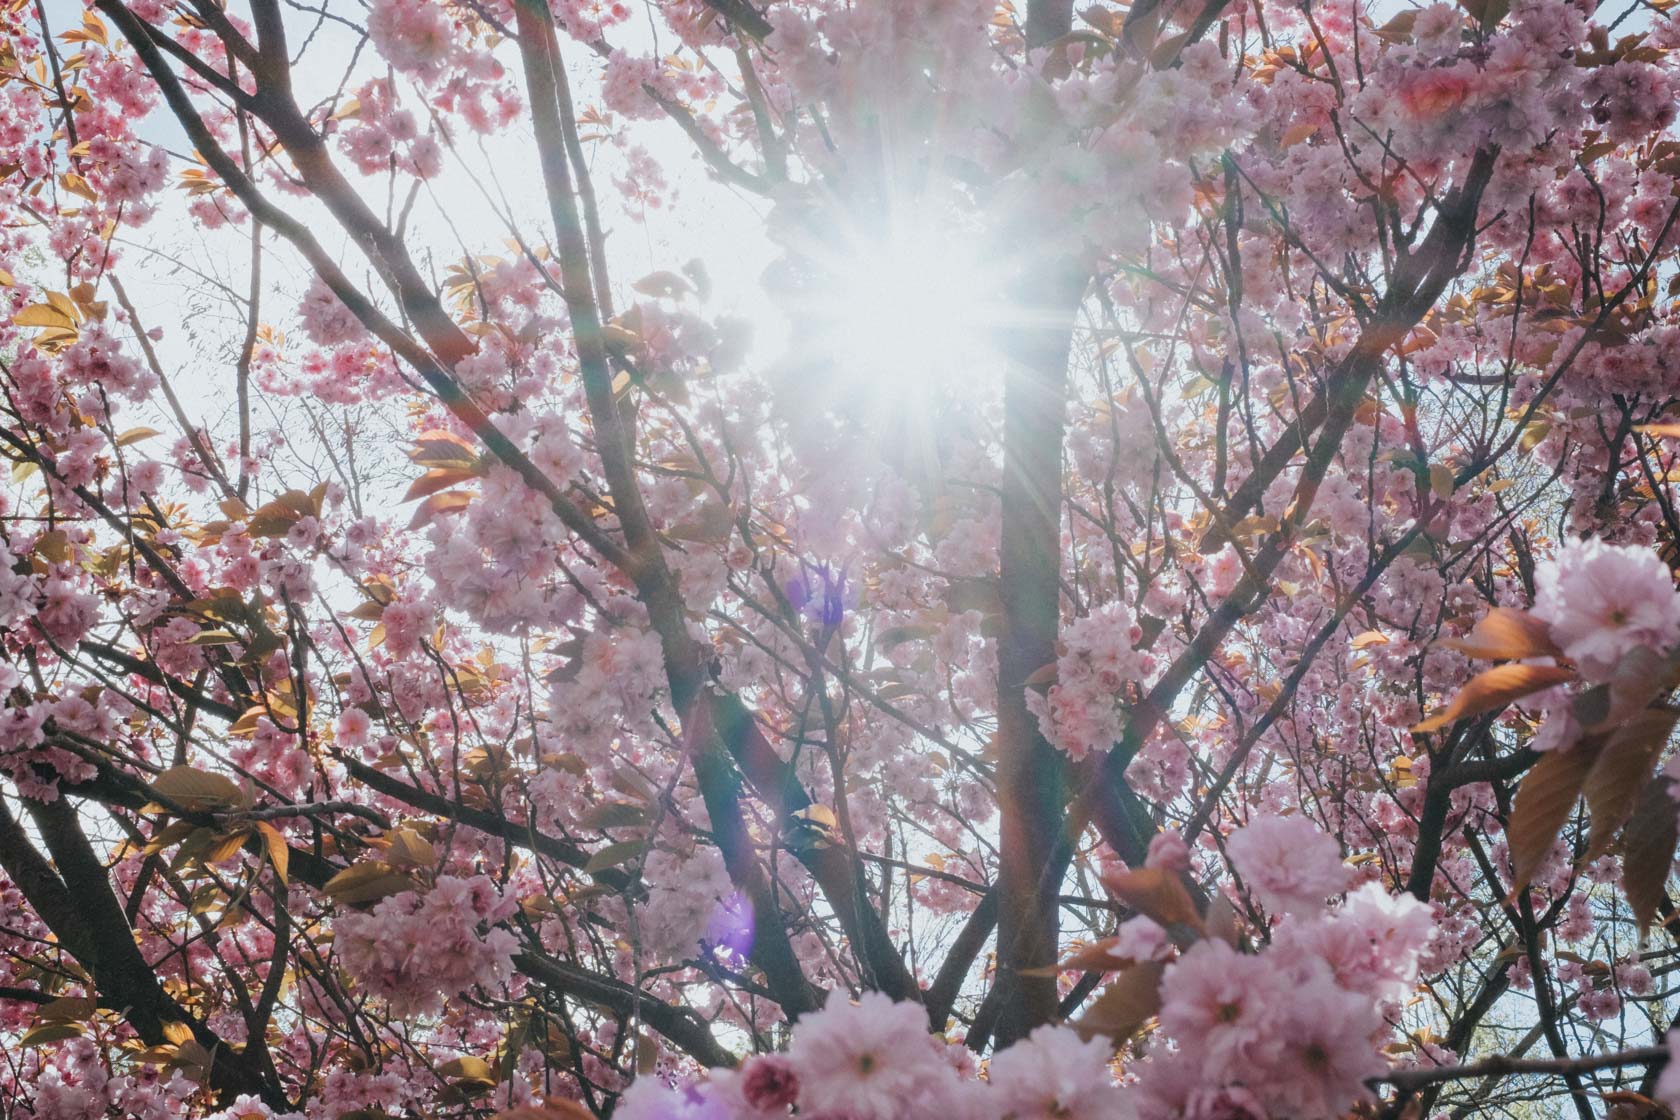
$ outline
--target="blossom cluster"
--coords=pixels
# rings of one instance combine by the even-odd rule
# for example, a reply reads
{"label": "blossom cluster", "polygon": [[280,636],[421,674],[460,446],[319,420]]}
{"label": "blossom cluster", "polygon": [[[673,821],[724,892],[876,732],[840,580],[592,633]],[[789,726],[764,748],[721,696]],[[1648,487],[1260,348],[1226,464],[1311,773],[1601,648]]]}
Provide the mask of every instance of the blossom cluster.
{"label": "blossom cluster", "polygon": [[441,875],[429,889],[404,891],[382,899],[368,912],[342,914],[334,921],[335,947],[346,971],[372,994],[387,1000],[393,1014],[405,1016],[440,1012],[445,999],[479,986],[494,986],[508,979],[517,942],[509,931],[496,925],[517,910],[517,900],[504,896],[487,876],[477,875],[467,879]]}
{"label": "blossom cluster", "polygon": [[1102,1039],[1083,1039],[1069,1026],[1045,1026],[992,1059],[986,1081],[977,1078],[978,1063],[966,1048],[928,1034],[925,1010],[913,1002],[896,1002],[878,993],[866,993],[855,1002],[836,991],[822,1010],[806,1015],[797,1026],[787,1052],[752,1057],[738,1070],[715,1070],[703,1081],[676,1089],[649,1077],[631,1085],[615,1114],[628,1120],[752,1120],[785,1113],[790,1106],[805,1117],[845,1117],[849,1120],[893,1120],[908,1115],[938,1115],[960,1120],[1002,1120],[1006,1117],[1063,1117],[1069,1120],[1101,1120],[1133,1114],[1127,1094],[1118,1087],[1109,1066],[1111,1046]]}
{"label": "blossom cluster", "polygon": [[[540,1092],[631,1116],[971,1117],[1316,1118],[1357,1106],[1387,1061],[1453,1063],[1441,1041],[1552,1000],[1566,1039],[1631,1037],[1663,971],[1638,936],[1673,865],[1669,685],[1680,662],[1676,287],[1680,10],[1619,19],[1579,0],[1424,5],[1387,21],[1367,2],[1064,5],[974,0],[371,1],[345,10],[105,0],[0,10],[0,633],[0,1049],[0,1109],[26,1117],[260,1117],[516,1109]],[[1096,999],[1146,992],[1143,1036],[1087,1019],[998,1045],[983,1027],[1020,964],[988,915],[1015,891],[1010,860],[1066,823],[1071,852],[1051,924],[1085,969],[1121,974]],[[132,940],[144,976],[220,1043],[200,1085],[192,1046],[158,1044],[121,990],[72,1022],[63,1007]],[[1147,839],[1147,870],[1214,903],[1166,921],[1093,904],[1092,862],[1116,876]],[[863,284],[795,293],[785,355],[748,340],[760,253],[777,257],[766,277],[862,273]],[[1072,325],[1045,430],[1021,447],[1019,357],[1057,322]],[[358,902],[331,889],[404,826],[436,839],[436,858],[386,875]],[[1595,767],[1586,802],[1548,835],[1521,820],[1534,777]],[[1023,595],[1000,556],[1035,509],[1059,593]],[[127,923],[86,961],[56,904],[59,883]],[[1538,952],[1510,938],[1505,892],[1519,878],[1533,897]],[[1036,601],[1046,664],[998,666]],[[1523,640],[1483,657],[1461,630],[1492,613]],[[1040,803],[999,788],[1023,756],[1046,762]],[[866,332],[886,358],[849,371],[845,335]],[[903,259],[895,303],[856,298]],[[589,995],[543,991],[550,958]],[[964,1045],[926,1030],[939,996]],[[700,1066],[750,1045],[755,1055],[700,1082]],[[1038,734],[998,715],[1024,695]],[[1031,511],[1008,484],[1037,462]],[[1074,966],[1033,982],[1072,995]],[[65,859],[83,825],[98,859]],[[1453,977],[1486,977],[1488,1008]],[[1648,738],[1611,734],[1631,710]]]}
{"label": "blossom cluster", "polygon": [[[1130,1116],[1150,1120],[1205,1120],[1222,1117],[1328,1119],[1369,1097],[1366,1082],[1388,1069],[1383,1051],[1437,929],[1430,906],[1367,881],[1332,907],[1325,900],[1344,891],[1349,875],[1333,840],[1298,817],[1263,816],[1231,835],[1231,858],[1248,883],[1287,913],[1270,932],[1270,944],[1256,953],[1213,935],[1175,952],[1166,931],[1145,916],[1130,919],[1113,954],[1143,960],[1171,959],[1160,976],[1159,1033],[1168,1045],[1151,1047],[1147,1059],[1127,1066],[1124,1080],[1111,1065],[1113,1041],[1069,1026],[1044,1026],[989,1060],[983,1077],[967,1048],[929,1034],[923,1007],[872,993],[854,1001],[832,992],[824,1009],[800,1019],[786,1053],[754,1056],[738,1071],[715,1071],[704,1081],[675,1088],[650,1078],[633,1084],[617,1114],[637,1120],[754,1120],[795,1107],[800,1116],[887,1120],[909,1115],[941,1115],[976,1120],[1097,1120]],[[1151,865],[1177,866],[1186,854],[1182,842],[1152,845]]]}
{"label": "blossom cluster", "polygon": [[[1596,538],[1566,540],[1553,555],[1537,564],[1533,617],[1545,624],[1547,638],[1587,684],[1609,686],[1613,705],[1620,706],[1623,692],[1639,689],[1641,680],[1657,671],[1657,663],[1680,649],[1680,592],[1667,565],[1649,549],[1633,545],[1613,545]],[[1532,743],[1536,750],[1560,749],[1574,744],[1584,732],[1574,706],[1576,694],[1561,684],[1526,698],[1524,703],[1546,713]]]}
{"label": "blossom cluster", "polygon": [[1118,739],[1127,719],[1127,686],[1145,680],[1153,670],[1154,658],[1137,648],[1143,630],[1124,603],[1109,603],[1066,627],[1061,640],[1062,650],[1055,664],[1055,679],[1046,692],[1028,688],[1028,708],[1035,714],[1045,738],[1077,760],[1094,751],[1106,752]]}
{"label": "blossom cluster", "polygon": [[1649,548],[1613,545],[1596,538],[1567,540],[1555,553],[1537,565],[1534,614],[1549,624],[1551,638],[1589,681],[1607,681],[1625,657],[1639,649],[1664,655],[1680,645],[1680,592],[1667,565]]}
{"label": "blossom cluster", "polygon": [[[1378,882],[1365,882],[1332,907],[1325,900],[1344,891],[1351,877],[1334,840],[1298,816],[1281,817],[1261,814],[1229,837],[1230,860],[1247,887],[1283,915],[1270,930],[1269,943],[1258,952],[1246,952],[1232,938],[1207,935],[1180,952],[1160,976],[1159,1032],[1172,1042],[1137,1066],[1137,1115],[1147,1118],[1198,1118],[1222,1116],[1315,1118],[1337,1116],[1368,1096],[1366,1082],[1388,1068],[1382,1048],[1390,1039],[1398,1012],[1413,991],[1437,928],[1431,907],[1406,894],[1392,894]],[[1170,868],[1183,862],[1183,844],[1151,845],[1150,863]]]}

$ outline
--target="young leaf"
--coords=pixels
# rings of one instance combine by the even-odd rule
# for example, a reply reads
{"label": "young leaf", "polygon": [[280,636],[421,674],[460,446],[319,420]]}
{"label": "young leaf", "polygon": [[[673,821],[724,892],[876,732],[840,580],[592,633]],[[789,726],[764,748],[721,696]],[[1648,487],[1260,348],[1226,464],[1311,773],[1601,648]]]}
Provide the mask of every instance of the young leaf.
{"label": "young leaf", "polygon": [[643,847],[642,841],[636,840],[619,842],[607,845],[592,854],[583,869],[586,874],[593,874],[621,864],[635,857]]}
{"label": "young leaf", "polygon": [[257,827],[261,835],[270,861],[281,884],[286,886],[288,879],[289,855],[289,847],[284,837],[275,826],[267,822],[259,822]]}
{"label": "young leaf", "polygon": [[437,861],[437,854],[432,844],[412,829],[399,827],[390,834],[386,856],[387,860],[393,867],[424,868],[433,866]]}
{"label": "young leaf", "polygon": [[1546,753],[1524,779],[1518,791],[1506,832],[1513,873],[1512,894],[1519,892],[1529,881],[1547,855],[1580,795],[1585,780],[1597,758],[1598,744],[1590,739],[1570,747]]}
{"label": "young leaf", "polygon": [[429,496],[417,507],[408,527],[411,531],[422,528],[440,515],[460,512],[470,504],[473,498],[471,493],[459,491],[447,491]]}
{"label": "young leaf", "polygon": [[1241,937],[1235,908],[1224,894],[1215,894],[1210,902],[1204,924],[1207,935],[1224,941],[1233,948],[1239,948]]}
{"label": "young leaf", "polygon": [[1070,1025],[1084,1038],[1105,1037],[1117,1048],[1125,1043],[1146,1022],[1159,1011],[1161,1004],[1159,985],[1165,966],[1156,960],[1139,963],[1124,971],[1102,992],[1085,1013]]}
{"label": "young leaf", "polygon": [[1444,710],[1412,727],[1413,734],[1434,731],[1461,720],[1500,709],[1520,698],[1556,685],[1575,679],[1575,672],[1561,667],[1518,664],[1506,664],[1484,671],[1473,678],[1462,688]]}
{"label": "young leaf", "polygon": [[422,433],[409,453],[410,460],[431,468],[451,468],[472,469],[476,466],[478,457],[473,445],[461,437],[440,429],[433,429]]}
{"label": "young leaf", "polygon": [[369,861],[355,864],[336,874],[324,884],[323,890],[339,904],[352,905],[376,902],[390,895],[413,889],[415,880],[379,861]]}
{"label": "young leaf", "polygon": [[1108,871],[1102,875],[1103,884],[1124,904],[1164,926],[1182,925],[1197,929],[1201,927],[1201,918],[1184,884],[1176,874],[1159,868],[1146,867]]}
{"label": "young leaf", "polygon": [[1645,709],[1653,701],[1680,684],[1680,659],[1639,645],[1630,650],[1619,659],[1606,682],[1584,692],[1574,703],[1571,714],[1589,732],[1605,730],[1623,724]]}
{"label": "young leaf", "polygon": [[580,828],[597,831],[636,826],[645,823],[648,818],[647,810],[643,806],[621,801],[602,801],[580,815],[578,822]]}
{"label": "young leaf", "polygon": [[1023,976],[1056,976],[1065,971],[1085,971],[1102,972],[1117,971],[1131,963],[1129,959],[1116,956],[1112,951],[1119,942],[1118,937],[1106,937],[1084,944],[1054,965],[1020,970]]}
{"label": "young leaf", "polygon": [[562,1099],[554,1099],[541,1106],[524,1106],[495,1114],[494,1120],[594,1120],[594,1114],[580,1103]]}
{"label": "young leaf", "polygon": [[91,1019],[97,1010],[96,1000],[84,997],[61,997],[40,1006],[36,1012],[36,1017],[39,1022],[79,1022]]}
{"label": "young leaf", "polygon": [[17,313],[12,320],[15,325],[25,327],[43,327],[69,330],[75,328],[76,322],[72,316],[50,304],[37,304],[26,307]]}
{"label": "young leaf", "polygon": [[1660,778],[1647,783],[1622,835],[1623,886],[1631,910],[1642,935],[1652,922],[1666,893],[1666,886],[1673,864],[1676,846],[1680,841],[1680,821],[1670,779]]}
{"label": "young leaf", "polygon": [[477,477],[477,472],[465,468],[453,467],[432,468],[411,484],[401,500],[407,502],[431,495]]}
{"label": "young leaf", "polygon": [[22,1049],[42,1045],[47,1043],[81,1037],[84,1032],[82,1027],[74,1023],[64,1022],[46,1022],[32,1027],[23,1034],[17,1043]]}
{"label": "young leaf", "polygon": [[232,858],[242,850],[250,834],[247,828],[238,828],[214,837],[198,859],[205,864],[218,864]]}
{"label": "young leaf", "polygon": [[474,1056],[462,1056],[443,1063],[439,1068],[439,1074],[448,1078],[487,1085],[493,1085],[498,1081],[491,1065],[482,1059]]}
{"label": "young leaf", "polygon": [[189,809],[208,810],[232,808],[242,800],[243,795],[239,786],[226,776],[183,765],[164,770],[152,783],[154,794]]}
{"label": "young leaf", "polygon": [[1504,607],[1496,607],[1487,613],[1463,639],[1443,639],[1439,644],[1459,651],[1472,658],[1490,660],[1521,660],[1538,657],[1561,657],[1561,652],[1551,640],[1548,626],[1540,620],[1522,611]]}
{"label": "young leaf", "polygon": [[117,446],[126,447],[156,436],[160,434],[157,430],[149,427],[137,427],[126,430],[119,435],[116,442]]}
{"label": "young leaf", "polygon": [[1589,846],[1583,859],[1590,861],[1609,850],[1615,833],[1631,815],[1645,786],[1651,780],[1655,763],[1680,717],[1680,710],[1664,707],[1641,712],[1611,734],[1586,777],[1582,790],[1591,813]]}

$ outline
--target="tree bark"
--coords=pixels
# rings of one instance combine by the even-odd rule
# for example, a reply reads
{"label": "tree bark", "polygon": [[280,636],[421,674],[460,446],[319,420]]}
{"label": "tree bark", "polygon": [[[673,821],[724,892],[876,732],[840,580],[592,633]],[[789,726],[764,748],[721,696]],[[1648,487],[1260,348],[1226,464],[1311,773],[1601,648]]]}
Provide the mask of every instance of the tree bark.
{"label": "tree bark", "polygon": [[1022,292],[1032,325],[1011,331],[1004,341],[1006,367],[1000,563],[1002,627],[998,642],[998,797],[1001,811],[998,985],[1009,985],[995,1035],[1001,1048],[1055,1017],[1057,1002],[1054,977],[1023,974],[1054,963],[1058,944],[1057,877],[1044,875],[1059,833],[1064,805],[1065,758],[1041,736],[1036,718],[1027,708],[1027,679],[1055,659],[1059,619],[1060,515],[1067,372],[1074,315],[1085,288],[1086,274],[1072,260],[1055,260],[1035,272]]}

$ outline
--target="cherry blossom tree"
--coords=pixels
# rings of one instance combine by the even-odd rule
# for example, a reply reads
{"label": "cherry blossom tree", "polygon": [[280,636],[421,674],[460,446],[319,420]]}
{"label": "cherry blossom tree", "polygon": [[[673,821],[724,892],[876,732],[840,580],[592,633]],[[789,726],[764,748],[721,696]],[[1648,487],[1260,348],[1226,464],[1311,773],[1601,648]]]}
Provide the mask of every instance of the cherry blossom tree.
{"label": "cherry blossom tree", "polygon": [[1680,1068],[1668,1062],[1680,920],[1668,890],[1680,828],[1670,743],[1680,712],[1680,239],[1680,23],[1665,0],[1472,0],[1416,6],[1336,0],[822,0],[15,0],[0,6],[0,456],[0,1097],[6,1117],[257,1117],[985,1118],[1671,1117]]}

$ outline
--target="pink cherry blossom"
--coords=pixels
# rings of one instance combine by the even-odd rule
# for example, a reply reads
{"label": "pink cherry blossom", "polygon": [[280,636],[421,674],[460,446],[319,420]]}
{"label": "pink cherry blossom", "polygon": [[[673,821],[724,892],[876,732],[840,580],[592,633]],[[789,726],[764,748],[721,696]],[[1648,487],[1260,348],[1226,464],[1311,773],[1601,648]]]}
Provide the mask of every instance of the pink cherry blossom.
{"label": "pink cherry blossom", "polygon": [[1260,815],[1232,834],[1227,844],[1233,866],[1265,904],[1278,912],[1312,914],[1321,909],[1326,898],[1346,888],[1349,874],[1334,840],[1322,833],[1299,815],[1285,816]]}
{"label": "pink cherry blossom", "polygon": [[801,1113],[831,1112],[864,1120],[890,1120],[919,1101],[932,1104],[955,1076],[927,1033],[925,1018],[913,1004],[896,1003],[878,993],[865,993],[855,1004],[836,991],[821,1010],[805,1018],[788,1049],[788,1065],[799,1083],[798,1103]]}
{"label": "pink cherry blossom", "polygon": [[368,912],[343,914],[335,922],[335,947],[347,970],[372,993],[385,999],[396,1014],[437,1012],[445,999],[477,986],[495,986],[508,977],[516,941],[506,929],[493,926],[514,908],[483,875],[467,879],[443,875],[429,891],[406,891],[381,901]]}
{"label": "pink cherry blossom", "polygon": [[1567,541],[1554,556],[1538,566],[1535,613],[1550,623],[1554,640],[1591,678],[1604,679],[1627,653],[1641,647],[1664,653],[1680,642],[1680,593],[1668,568],[1650,550],[1612,545],[1593,538]]}

